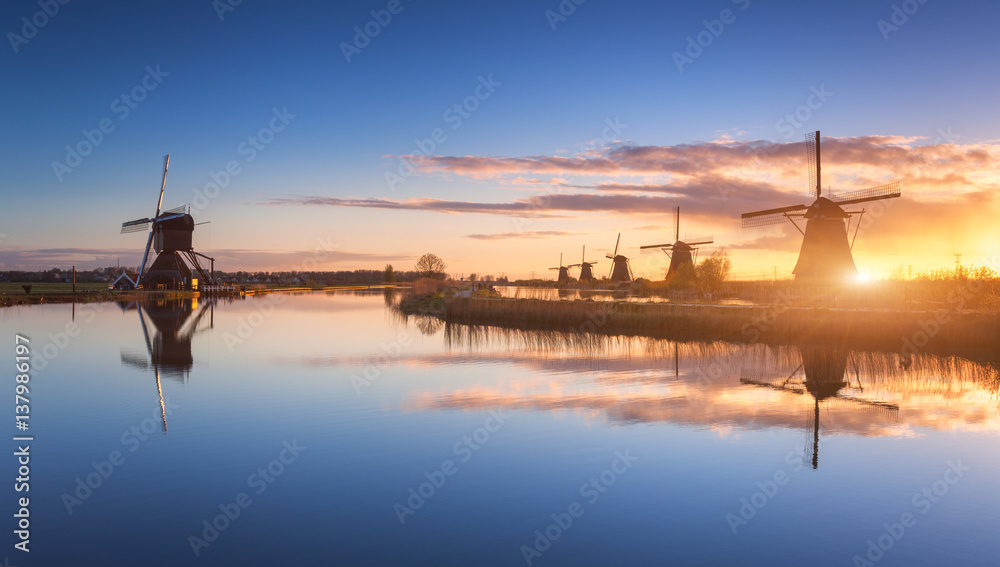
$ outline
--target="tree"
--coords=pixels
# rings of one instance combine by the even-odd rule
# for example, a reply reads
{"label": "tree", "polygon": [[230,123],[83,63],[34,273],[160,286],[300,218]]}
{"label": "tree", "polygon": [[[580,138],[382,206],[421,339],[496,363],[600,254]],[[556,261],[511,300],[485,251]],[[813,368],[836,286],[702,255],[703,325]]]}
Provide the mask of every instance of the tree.
{"label": "tree", "polygon": [[422,277],[438,279],[445,279],[446,275],[445,271],[446,265],[437,255],[430,253],[422,255],[415,265],[415,271]]}
{"label": "tree", "polygon": [[470,273],[468,278],[470,282],[474,283],[476,281],[478,274],[473,272],[474,273]]}
{"label": "tree", "polygon": [[717,291],[728,278],[731,270],[731,261],[725,251],[716,251],[710,257],[705,259],[697,266],[695,270],[698,281],[702,289],[709,291]]}
{"label": "tree", "polygon": [[388,283],[395,283],[395,274],[392,264],[387,264],[384,269],[383,274],[383,282]]}

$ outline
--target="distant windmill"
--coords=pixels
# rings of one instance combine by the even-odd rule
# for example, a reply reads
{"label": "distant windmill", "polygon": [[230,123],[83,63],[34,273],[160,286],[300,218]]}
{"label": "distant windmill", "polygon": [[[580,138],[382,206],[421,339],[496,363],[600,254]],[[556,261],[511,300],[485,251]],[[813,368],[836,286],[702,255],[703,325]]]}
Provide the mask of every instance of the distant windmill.
{"label": "distant windmill", "polygon": [[606,254],[607,258],[612,259],[612,265],[609,277],[613,283],[623,283],[632,281],[632,274],[630,269],[629,260],[626,256],[618,254],[621,233],[619,233],[614,252],[613,254]]}
{"label": "distant windmill", "polygon": [[[808,393],[814,397],[814,408],[807,427],[810,438],[805,450],[804,460],[811,462],[812,468],[818,468],[818,460],[820,421],[820,403],[837,401],[850,404],[861,409],[897,418],[899,409],[898,405],[882,401],[866,399],[840,392],[845,388],[851,388],[847,372],[849,354],[840,350],[821,347],[800,347],[801,363],[789,376],[767,378],[745,375],[740,379],[741,383],[781,390],[796,394]],[[863,392],[859,376],[855,390]],[[804,380],[796,380],[796,374],[803,372]]]}
{"label": "distant windmill", "polygon": [[[788,220],[804,235],[797,263],[793,270],[796,280],[831,283],[837,283],[845,278],[857,276],[858,272],[852,256],[853,240],[848,244],[848,232],[852,215],[859,215],[854,235],[856,239],[861,217],[865,211],[845,211],[842,206],[870,201],[900,197],[900,183],[896,182],[827,198],[821,195],[820,131],[807,134],[806,139],[811,193],[816,199],[810,206],[796,205],[747,213],[742,214],[743,228],[777,224]],[[792,217],[805,217],[806,227],[804,232]]]}
{"label": "distant windmill", "polygon": [[679,237],[680,211],[679,205],[676,209],[675,224],[675,241],[671,243],[640,246],[640,251],[653,251],[660,249],[669,256],[671,260],[666,275],[667,280],[683,265],[689,265],[693,268],[694,262],[697,258],[698,246],[706,244],[710,244],[714,242],[714,238],[710,236],[690,239],[691,242],[681,241]]}
{"label": "distant windmill", "polygon": [[[161,285],[169,289],[186,288],[192,287],[192,271],[185,262],[185,258],[200,275],[205,283],[212,283],[211,274],[207,273],[198,262],[198,255],[212,262],[212,270],[214,274],[214,259],[193,250],[192,240],[195,223],[187,205],[161,212],[170,154],[164,157],[162,181],[155,216],[122,223],[121,234],[145,231],[151,228],[140,267],[137,283],[146,289]],[[157,253],[157,257],[147,272],[146,265],[151,246]]]}
{"label": "distant windmill", "polygon": [[553,270],[558,270],[558,275],[557,284],[563,284],[568,283],[569,280],[568,267],[563,265],[563,256],[561,252],[560,257],[559,267],[553,267],[548,269]]}
{"label": "distant windmill", "polygon": [[567,268],[574,267],[581,267],[581,272],[579,277],[579,281],[594,281],[592,266],[598,262],[596,261],[589,262],[585,260],[585,244],[583,247],[583,253],[581,263],[577,264],[568,265]]}

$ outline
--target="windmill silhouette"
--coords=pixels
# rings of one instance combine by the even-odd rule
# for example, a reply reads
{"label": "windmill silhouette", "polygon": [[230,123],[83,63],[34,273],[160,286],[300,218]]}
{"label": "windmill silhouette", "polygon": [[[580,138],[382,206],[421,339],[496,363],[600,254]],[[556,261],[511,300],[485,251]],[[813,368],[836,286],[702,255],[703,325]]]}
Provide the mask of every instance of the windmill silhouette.
{"label": "windmill silhouette", "polygon": [[563,256],[560,252],[560,258],[559,267],[553,267],[548,269],[553,270],[558,270],[557,284],[566,284],[569,280],[568,267],[563,265]]}
{"label": "windmill silhouette", "polygon": [[567,268],[576,267],[581,267],[581,272],[579,278],[581,282],[594,280],[592,266],[598,262],[596,261],[589,262],[585,260],[585,245],[583,245],[583,252],[581,260],[581,263],[577,264],[568,265]]}
{"label": "windmill silhouette", "polygon": [[[146,231],[150,229],[137,280],[137,284],[146,289],[156,286],[161,286],[171,289],[195,287],[191,268],[186,264],[190,263],[205,283],[212,283],[211,274],[206,272],[197,260],[199,256],[209,260],[212,264],[211,272],[214,273],[214,259],[193,250],[192,242],[195,223],[187,205],[161,212],[166,179],[170,158],[169,154],[164,157],[162,181],[155,215],[151,218],[144,218],[122,223],[121,234]],[[145,267],[152,247],[158,255],[147,271]]]}
{"label": "windmill silhouette", "polygon": [[[856,277],[858,272],[852,256],[853,240],[848,244],[848,233],[853,215],[859,215],[854,235],[856,239],[861,217],[865,211],[845,211],[842,206],[877,200],[900,197],[900,183],[896,182],[830,197],[822,197],[821,176],[820,131],[805,135],[809,170],[810,192],[816,199],[810,206],[795,205],[746,213],[742,215],[743,228],[771,225],[789,221],[804,235],[797,263],[793,270],[796,280],[823,283],[838,283],[846,278]],[[806,227],[804,232],[792,217],[806,218]]]}
{"label": "windmill silhouette", "polygon": [[[814,397],[813,411],[807,427],[810,442],[806,444],[804,460],[811,463],[814,469],[818,468],[820,421],[820,403],[845,403],[879,414],[889,414],[894,417],[898,415],[898,405],[876,400],[867,399],[841,392],[842,388],[852,388],[847,370],[849,357],[846,351],[825,347],[800,347],[801,363],[788,377],[778,376],[765,377],[762,372],[755,375],[745,372],[740,378],[741,383],[785,391],[795,394],[810,394]],[[863,393],[863,389],[855,364],[855,374],[857,385],[854,389]],[[801,370],[804,379],[796,378]]]}
{"label": "windmill silhouette", "polygon": [[620,242],[621,233],[618,233],[618,236],[613,254],[606,254],[606,257],[612,260],[612,266],[608,276],[613,283],[627,283],[632,281],[632,274],[630,269],[629,260],[626,256],[617,254]]}
{"label": "windmill silhouette", "polygon": [[679,239],[680,208],[678,205],[675,215],[675,241],[671,243],[648,245],[639,247],[642,254],[648,251],[662,250],[671,260],[666,273],[666,279],[670,279],[674,273],[684,265],[689,265],[693,268],[694,262],[697,258],[698,246],[708,244],[715,242],[712,236],[690,239],[690,243]]}

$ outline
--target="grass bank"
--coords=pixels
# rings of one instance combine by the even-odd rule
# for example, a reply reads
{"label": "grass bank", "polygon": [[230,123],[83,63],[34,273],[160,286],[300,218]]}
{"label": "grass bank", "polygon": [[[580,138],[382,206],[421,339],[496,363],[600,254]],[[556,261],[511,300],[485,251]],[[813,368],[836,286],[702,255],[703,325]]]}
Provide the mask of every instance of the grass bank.
{"label": "grass bank", "polygon": [[722,340],[740,343],[821,344],[871,350],[875,349],[914,353],[928,351],[958,353],[962,351],[1000,347],[1000,314],[963,311],[910,311],[815,308],[784,305],[741,306],[690,305],[663,303],[647,304],[622,302],[556,301],[517,299],[440,298],[423,304],[428,309],[411,312],[443,316],[446,321],[514,328],[638,335],[687,341]]}

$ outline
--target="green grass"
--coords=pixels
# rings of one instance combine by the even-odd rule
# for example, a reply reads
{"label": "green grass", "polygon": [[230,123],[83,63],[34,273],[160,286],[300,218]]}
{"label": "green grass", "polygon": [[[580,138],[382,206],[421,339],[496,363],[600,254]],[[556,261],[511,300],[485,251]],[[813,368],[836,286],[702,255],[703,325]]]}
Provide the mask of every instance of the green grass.
{"label": "green grass", "polygon": [[[24,295],[24,291],[21,286],[24,285],[32,285],[31,295],[40,294],[40,295],[59,294],[71,294],[73,290],[73,283],[18,283],[0,282],[0,293]],[[76,286],[77,294],[87,290],[92,290],[97,291],[106,290],[108,284],[100,282],[82,283],[77,282]]]}

